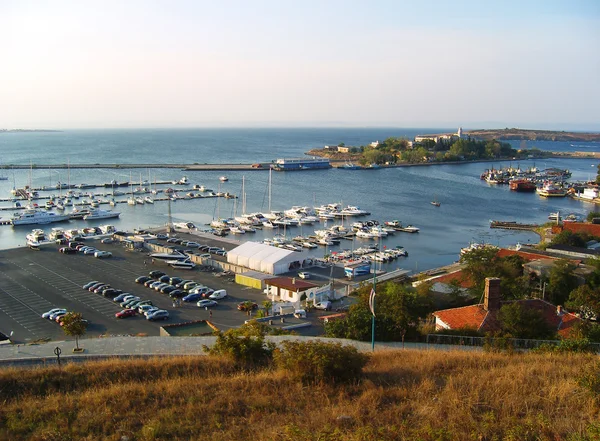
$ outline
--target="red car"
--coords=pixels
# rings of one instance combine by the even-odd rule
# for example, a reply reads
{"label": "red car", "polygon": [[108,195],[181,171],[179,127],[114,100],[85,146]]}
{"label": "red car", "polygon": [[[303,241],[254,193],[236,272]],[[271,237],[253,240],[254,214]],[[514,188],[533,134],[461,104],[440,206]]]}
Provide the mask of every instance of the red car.
{"label": "red car", "polygon": [[245,311],[245,312],[257,309],[259,306],[258,304],[250,301],[245,301],[247,302],[242,302],[237,305],[237,309],[241,311]]}
{"label": "red car", "polygon": [[125,318],[129,317],[134,316],[136,315],[136,311],[133,309],[125,309],[115,314],[115,317],[118,318]]}

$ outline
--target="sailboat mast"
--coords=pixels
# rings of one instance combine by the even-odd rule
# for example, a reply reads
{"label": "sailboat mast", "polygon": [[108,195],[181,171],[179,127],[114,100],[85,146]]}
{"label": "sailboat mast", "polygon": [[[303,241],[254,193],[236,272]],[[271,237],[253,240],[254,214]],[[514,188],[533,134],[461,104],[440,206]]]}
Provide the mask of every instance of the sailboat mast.
{"label": "sailboat mast", "polygon": [[246,213],[246,202],[245,183],[245,176],[243,176],[242,179],[242,214],[245,215]]}
{"label": "sailboat mast", "polygon": [[272,168],[270,168],[269,175],[268,195],[268,199],[269,201],[268,208],[269,212],[271,212],[271,199],[272,195],[271,191],[272,179]]}

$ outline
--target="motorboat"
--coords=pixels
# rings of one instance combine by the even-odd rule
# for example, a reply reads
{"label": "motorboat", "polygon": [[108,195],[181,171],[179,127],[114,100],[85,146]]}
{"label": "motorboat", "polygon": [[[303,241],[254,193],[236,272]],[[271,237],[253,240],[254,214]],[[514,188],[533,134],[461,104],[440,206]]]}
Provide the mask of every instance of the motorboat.
{"label": "motorboat", "polygon": [[246,231],[238,226],[231,226],[230,228],[230,232],[233,234],[245,234],[246,232]]}
{"label": "motorboat", "polygon": [[144,201],[147,203],[152,204],[154,204],[154,200],[149,196],[145,196],[147,197],[144,197]]}
{"label": "motorboat", "polygon": [[136,204],[138,204],[143,205],[144,203],[144,199],[141,197],[136,197],[135,200]]}
{"label": "motorboat", "polygon": [[257,231],[252,226],[248,225],[240,225],[239,229],[240,228],[247,233],[254,233]]}
{"label": "motorboat", "polygon": [[70,219],[83,219],[85,215],[89,214],[89,210],[80,210],[80,209],[76,207],[75,206],[69,215],[68,215]]}
{"label": "motorboat", "polygon": [[44,211],[33,209],[28,209],[23,212],[14,214],[10,221],[13,226],[24,225],[46,224],[51,223],[65,221],[69,219],[69,215],[63,215],[57,214],[53,212]]}
{"label": "motorboat", "polygon": [[115,226],[106,224],[108,225],[100,225],[99,228],[102,234],[111,234],[116,232],[117,231]]}
{"label": "motorboat", "polygon": [[120,216],[120,212],[116,212],[111,210],[93,209],[91,209],[88,214],[83,217],[84,220],[92,220],[112,218],[117,218]]}
{"label": "motorboat", "polygon": [[135,206],[137,203],[135,198],[131,197],[127,199],[127,201],[128,205]]}
{"label": "motorboat", "polygon": [[553,221],[557,221],[561,219],[560,214],[559,212],[553,212],[548,215],[548,219]]}
{"label": "motorboat", "polygon": [[174,184],[183,185],[189,185],[189,178],[188,180],[187,176],[183,176],[179,181],[175,182],[174,183]]}
{"label": "motorboat", "polygon": [[398,228],[399,231],[401,231],[409,233],[417,233],[421,230],[419,228],[411,225],[408,225],[405,227]]}
{"label": "motorboat", "polygon": [[316,246],[314,243],[307,241],[305,241],[301,243],[302,247],[310,249],[317,248],[317,244]]}
{"label": "motorboat", "polygon": [[44,231],[40,229],[33,229],[31,233],[27,234],[26,237],[28,243],[34,243],[38,244],[47,240]]}
{"label": "motorboat", "polygon": [[50,240],[55,240],[53,241],[64,239],[65,237],[64,230],[60,228],[52,228],[52,229],[48,236]]}
{"label": "motorboat", "polygon": [[222,176],[218,179],[222,182],[224,182],[228,181],[228,177],[226,176]]}
{"label": "motorboat", "polygon": [[150,258],[168,261],[183,261],[189,259],[189,255],[181,253],[177,251],[175,251],[171,253],[154,253],[150,254]]}
{"label": "motorboat", "polygon": [[190,270],[196,268],[196,263],[192,262],[189,258],[185,260],[167,260],[166,263],[170,265],[172,268],[179,269],[183,269]]}
{"label": "motorboat", "polygon": [[433,206],[440,207],[441,203],[437,201],[431,201],[431,203]]}

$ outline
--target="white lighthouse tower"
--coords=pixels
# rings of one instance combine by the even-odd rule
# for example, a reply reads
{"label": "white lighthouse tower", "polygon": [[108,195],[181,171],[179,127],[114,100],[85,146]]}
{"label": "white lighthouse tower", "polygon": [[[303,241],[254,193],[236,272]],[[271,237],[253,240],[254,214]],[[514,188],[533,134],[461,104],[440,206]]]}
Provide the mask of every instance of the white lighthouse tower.
{"label": "white lighthouse tower", "polygon": [[458,138],[460,139],[462,136],[462,127],[459,127],[457,133]]}

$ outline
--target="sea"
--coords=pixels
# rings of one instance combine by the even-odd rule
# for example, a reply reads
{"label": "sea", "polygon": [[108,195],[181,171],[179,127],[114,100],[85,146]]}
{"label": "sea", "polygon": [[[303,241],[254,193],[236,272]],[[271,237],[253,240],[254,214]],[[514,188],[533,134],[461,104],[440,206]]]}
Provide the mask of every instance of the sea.
{"label": "sea", "polygon": [[[0,133],[0,165],[89,164],[119,163],[119,169],[60,169],[54,168],[0,169],[0,175],[9,179],[0,181],[0,207],[11,207],[10,190],[14,187],[55,187],[58,182],[97,184],[113,181],[133,181],[134,186],[145,180],[152,186],[155,181],[176,181],[187,175],[190,183],[241,196],[243,181],[247,212],[289,209],[293,206],[315,206],[331,203],[357,206],[370,212],[370,216],[342,220],[346,225],[357,220],[398,221],[420,228],[419,234],[399,232],[376,243],[381,248],[405,247],[409,256],[387,263],[378,264],[382,270],[404,269],[416,272],[435,268],[458,261],[460,249],[476,241],[504,247],[539,242],[536,233],[490,229],[490,220],[514,221],[524,223],[545,223],[550,213],[586,215],[595,208],[593,204],[566,198],[542,198],[535,194],[511,192],[507,186],[493,186],[479,179],[484,169],[508,166],[543,169],[553,167],[571,170],[571,181],[595,180],[599,160],[571,158],[535,159],[358,170],[338,169],[272,173],[270,187],[268,170],[224,171],[186,171],[170,168],[128,168],[128,164],[246,164],[271,161],[281,158],[301,158],[311,149],[342,143],[348,146],[365,145],[391,137],[406,137],[411,140],[418,134],[452,132],[456,129],[440,128],[263,128],[68,130],[57,132],[16,132]],[[174,201],[170,203],[172,222],[194,222],[199,229],[207,229],[212,219],[230,217],[242,213],[242,197],[236,199],[210,198]],[[124,204],[105,208],[121,212],[121,218],[86,222],[82,220],[52,225],[67,228],[80,228],[110,223],[123,230],[163,226],[170,220],[168,202],[150,204],[131,206]],[[542,141],[512,142],[515,148],[538,148],[542,150],[594,152],[600,150],[599,144]],[[321,224],[276,230],[261,230],[241,236],[228,236],[241,242],[249,240],[259,241],[277,234],[289,236],[306,235],[325,226]],[[25,236],[33,227],[0,226],[0,250],[25,246]],[[317,258],[346,249],[355,249],[376,242],[363,239],[343,240],[340,245],[306,251]],[[1,210],[1,219],[11,218],[12,211]],[[109,192],[109,187],[82,191]],[[41,193],[60,195],[57,189]],[[432,199],[441,202],[439,207],[431,205]],[[218,179],[225,174],[229,178],[226,183]],[[342,224],[341,219],[327,225]],[[49,231],[51,226],[41,226]]]}

